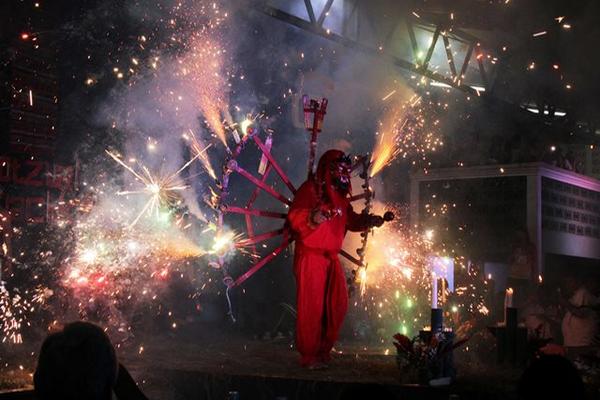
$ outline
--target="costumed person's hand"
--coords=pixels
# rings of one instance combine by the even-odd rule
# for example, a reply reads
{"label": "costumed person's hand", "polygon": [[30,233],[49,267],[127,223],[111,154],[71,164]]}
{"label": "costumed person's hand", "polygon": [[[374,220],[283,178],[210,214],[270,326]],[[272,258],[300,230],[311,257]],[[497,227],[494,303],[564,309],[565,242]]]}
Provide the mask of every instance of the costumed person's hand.
{"label": "costumed person's hand", "polygon": [[316,226],[317,226],[324,222],[328,220],[328,218],[327,214],[323,210],[319,208],[316,208],[311,211],[310,218],[310,223]]}
{"label": "costumed person's hand", "polygon": [[369,226],[374,227],[380,227],[383,225],[384,221],[383,217],[378,215],[369,215]]}
{"label": "costumed person's hand", "polygon": [[382,226],[384,222],[388,222],[394,220],[395,217],[393,213],[389,211],[388,211],[382,216],[381,216],[370,214],[369,216],[369,220],[368,222],[371,227],[380,227]]}

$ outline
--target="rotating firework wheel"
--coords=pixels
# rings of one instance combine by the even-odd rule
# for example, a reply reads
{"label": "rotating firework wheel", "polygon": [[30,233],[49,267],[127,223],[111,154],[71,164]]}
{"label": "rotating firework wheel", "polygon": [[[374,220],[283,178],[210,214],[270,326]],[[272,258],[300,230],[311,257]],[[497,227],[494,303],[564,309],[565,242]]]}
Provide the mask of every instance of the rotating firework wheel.
{"label": "rotating firework wheel", "polygon": [[[222,167],[222,177],[218,185],[220,192],[216,206],[217,216],[217,239],[227,235],[226,220],[228,215],[237,214],[243,216],[245,223],[245,230],[241,239],[229,244],[233,248],[246,250],[251,254],[253,261],[248,269],[236,278],[231,277],[226,251],[217,252],[217,261],[212,263],[222,270],[227,291],[240,285],[284,251],[294,239],[286,223],[288,209],[292,203],[292,199],[278,191],[275,186],[268,183],[270,174],[274,171],[280,181],[293,196],[296,192],[296,188],[271,153],[273,138],[271,132],[267,131],[261,136],[261,129],[242,124],[243,136],[239,137],[235,148],[230,151]],[[304,100],[305,126],[311,134],[308,169],[307,174],[309,178],[313,175],[318,134],[321,130],[323,118],[326,112],[327,100],[308,100],[305,95]],[[364,201],[364,209],[360,212],[368,214],[371,210],[371,204],[373,197],[369,182],[369,172],[370,162],[368,156],[355,157],[353,167],[362,181],[360,193],[351,195],[351,202]],[[364,261],[369,231],[361,233],[361,247],[356,249],[357,257],[343,250],[340,254],[354,264],[353,277],[348,280],[353,283],[361,275],[356,272],[367,269]],[[250,195],[244,202],[230,194],[230,182],[234,175],[239,175],[251,185]],[[253,142],[260,152],[260,160],[257,177],[242,165],[245,153]],[[280,204],[281,211],[256,207],[258,196],[262,191]],[[260,226],[260,220],[280,220],[277,228],[263,233],[255,233],[255,226]],[[258,253],[258,244],[263,250]],[[265,243],[274,243],[270,247]]]}

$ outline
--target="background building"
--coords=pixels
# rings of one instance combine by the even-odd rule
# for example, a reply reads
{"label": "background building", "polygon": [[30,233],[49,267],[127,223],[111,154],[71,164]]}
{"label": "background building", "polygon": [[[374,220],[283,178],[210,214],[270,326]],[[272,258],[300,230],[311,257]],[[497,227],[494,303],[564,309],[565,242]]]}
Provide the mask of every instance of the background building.
{"label": "background building", "polygon": [[577,173],[543,163],[520,164],[436,169],[411,175],[411,224],[424,229],[433,229],[450,242],[461,242],[468,245],[469,256],[480,262],[504,263],[509,266],[516,250],[524,245],[521,233],[526,234],[534,256],[532,260],[541,279],[556,280],[565,275],[579,270],[597,274],[589,267],[600,264],[600,181]]}

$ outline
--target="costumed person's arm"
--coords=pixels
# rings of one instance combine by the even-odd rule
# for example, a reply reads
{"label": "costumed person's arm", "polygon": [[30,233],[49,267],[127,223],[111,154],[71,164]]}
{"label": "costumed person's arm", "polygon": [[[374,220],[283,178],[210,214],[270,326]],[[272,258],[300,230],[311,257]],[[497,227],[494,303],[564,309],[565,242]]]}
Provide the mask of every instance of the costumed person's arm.
{"label": "costumed person's arm", "polygon": [[298,237],[302,239],[314,232],[317,227],[311,220],[313,210],[317,205],[318,202],[311,184],[307,182],[300,187],[296,193],[292,204],[288,213],[288,220],[291,228]]}
{"label": "costumed person's arm", "polygon": [[319,202],[312,182],[309,181],[302,185],[296,194],[288,215],[288,219],[291,229],[304,245],[317,249],[334,250],[338,249],[343,236],[340,239],[339,229],[335,229],[338,219],[332,217],[330,207]]}
{"label": "costumed person's arm", "polygon": [[371,214],[361,213],[355,213],[351,204],[349,204],[347,214],[347,230],[354,232],[362,232],[367,230],[373,227],[378,227],[382,226],[384,222],[384,218],[380,216]]}

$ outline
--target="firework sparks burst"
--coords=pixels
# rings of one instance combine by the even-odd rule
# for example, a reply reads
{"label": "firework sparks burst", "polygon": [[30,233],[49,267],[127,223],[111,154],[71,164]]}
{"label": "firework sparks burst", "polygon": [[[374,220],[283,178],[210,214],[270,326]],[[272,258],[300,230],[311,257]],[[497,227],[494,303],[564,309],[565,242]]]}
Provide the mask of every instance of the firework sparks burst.
{"label": "firework sparks burst", "polygon": [[170,205],[178,198],[177,193],[186,189],[190,186],[181,183],[180,173],[188,167],[192,162],[201,157],[208,148],[205,148],[199,152],[174,173],[165,176],[153,175],[146,166],[141,165],[141,173],[136,172],[133,168],[128,165],[117,155],[107,150],[106,153],[121,166],[135,177],[137,181],[141,182],[143,187],[139,190],[125,191],[118,191],[117,195],[124,196],[141,194],[149,197],[142,209],[131,223],[130,226],[135,226],[144,214],[160,216],[161,207]]}
{"label": "firework sparks burst", "polygon": [[180,78],[186,79],[193,86],[195,94],[195,103],[200,110],[208,126],[215,134],[224,146],[228,148],[224,121],[231,118],[228,111],[228,96],[229,90],[228,75],[225,71],[225,59],[226,51],[219,42],[214,40],[207,35],[206,31],[197,32],[188,44],[186,56],[179,60],[180,68],[178,72]]}
{"label": "firework sparks burst", "polygon": [[380,123],[380,130],[371,159],[371,177],[376,175],[397,158],[408,159],[412,165],[420,165],[429,166],[427,155],[444,144],[436,132],[439,120],[431,119],[429,109],[431,105],[419,96],[414,95],[408,100],[403,102],[400,106],[391,108],[389,113]]}
{"label": "firework sparks burst", "polygon": [[34,311],[33,307],[26,298],[22,297],[19,293],[10,293],[8,289],[5,286],[4,282],[0,282],[0,320],[2,324],[2,343],[20,344],[23,342],[21,333],[21,329],[26,320],[29,313]]}
{"label": "firework sparks burst", "polygon": [[[431,274],[435,260],[452,260],[454,265],[455,289],[452,294],[445,284],[440,285],[440,306],[449,312],[448,326],[459,327],[462,322],[461,318],[476,316],[485,317],[489,311],[486,305],[486,282],[476,269],[468,268],[465,259],[450,251],[446,251],[443,246],[428,238],[421,232],[411,230],[401,221],[393,221],[374,231],[365,256],[365,263],[369,269],[360,268],[359,272],[361,296],[355,299],[353,312],[359,327],[367,321],[369,325],[376,328],[377,335],[383,342],[397,331],[407,335],[417,334],[420,329],[429,324],[432,286]],[[394,213],[398,215],[406,215],[406,207],[394,207]],[[351,247],[357,244],[358,236],[349,237]],[[377,202],[374,209],[384,212],[384,206]]]}
{"label": "firework sparks burst", "polygon": [[223,231],[215,236],[213,243],[208,253],[214,255],[222,257],[228,255],[230,255],[234,253],[239,242],[243,235],[239,233],[232,231]]}

